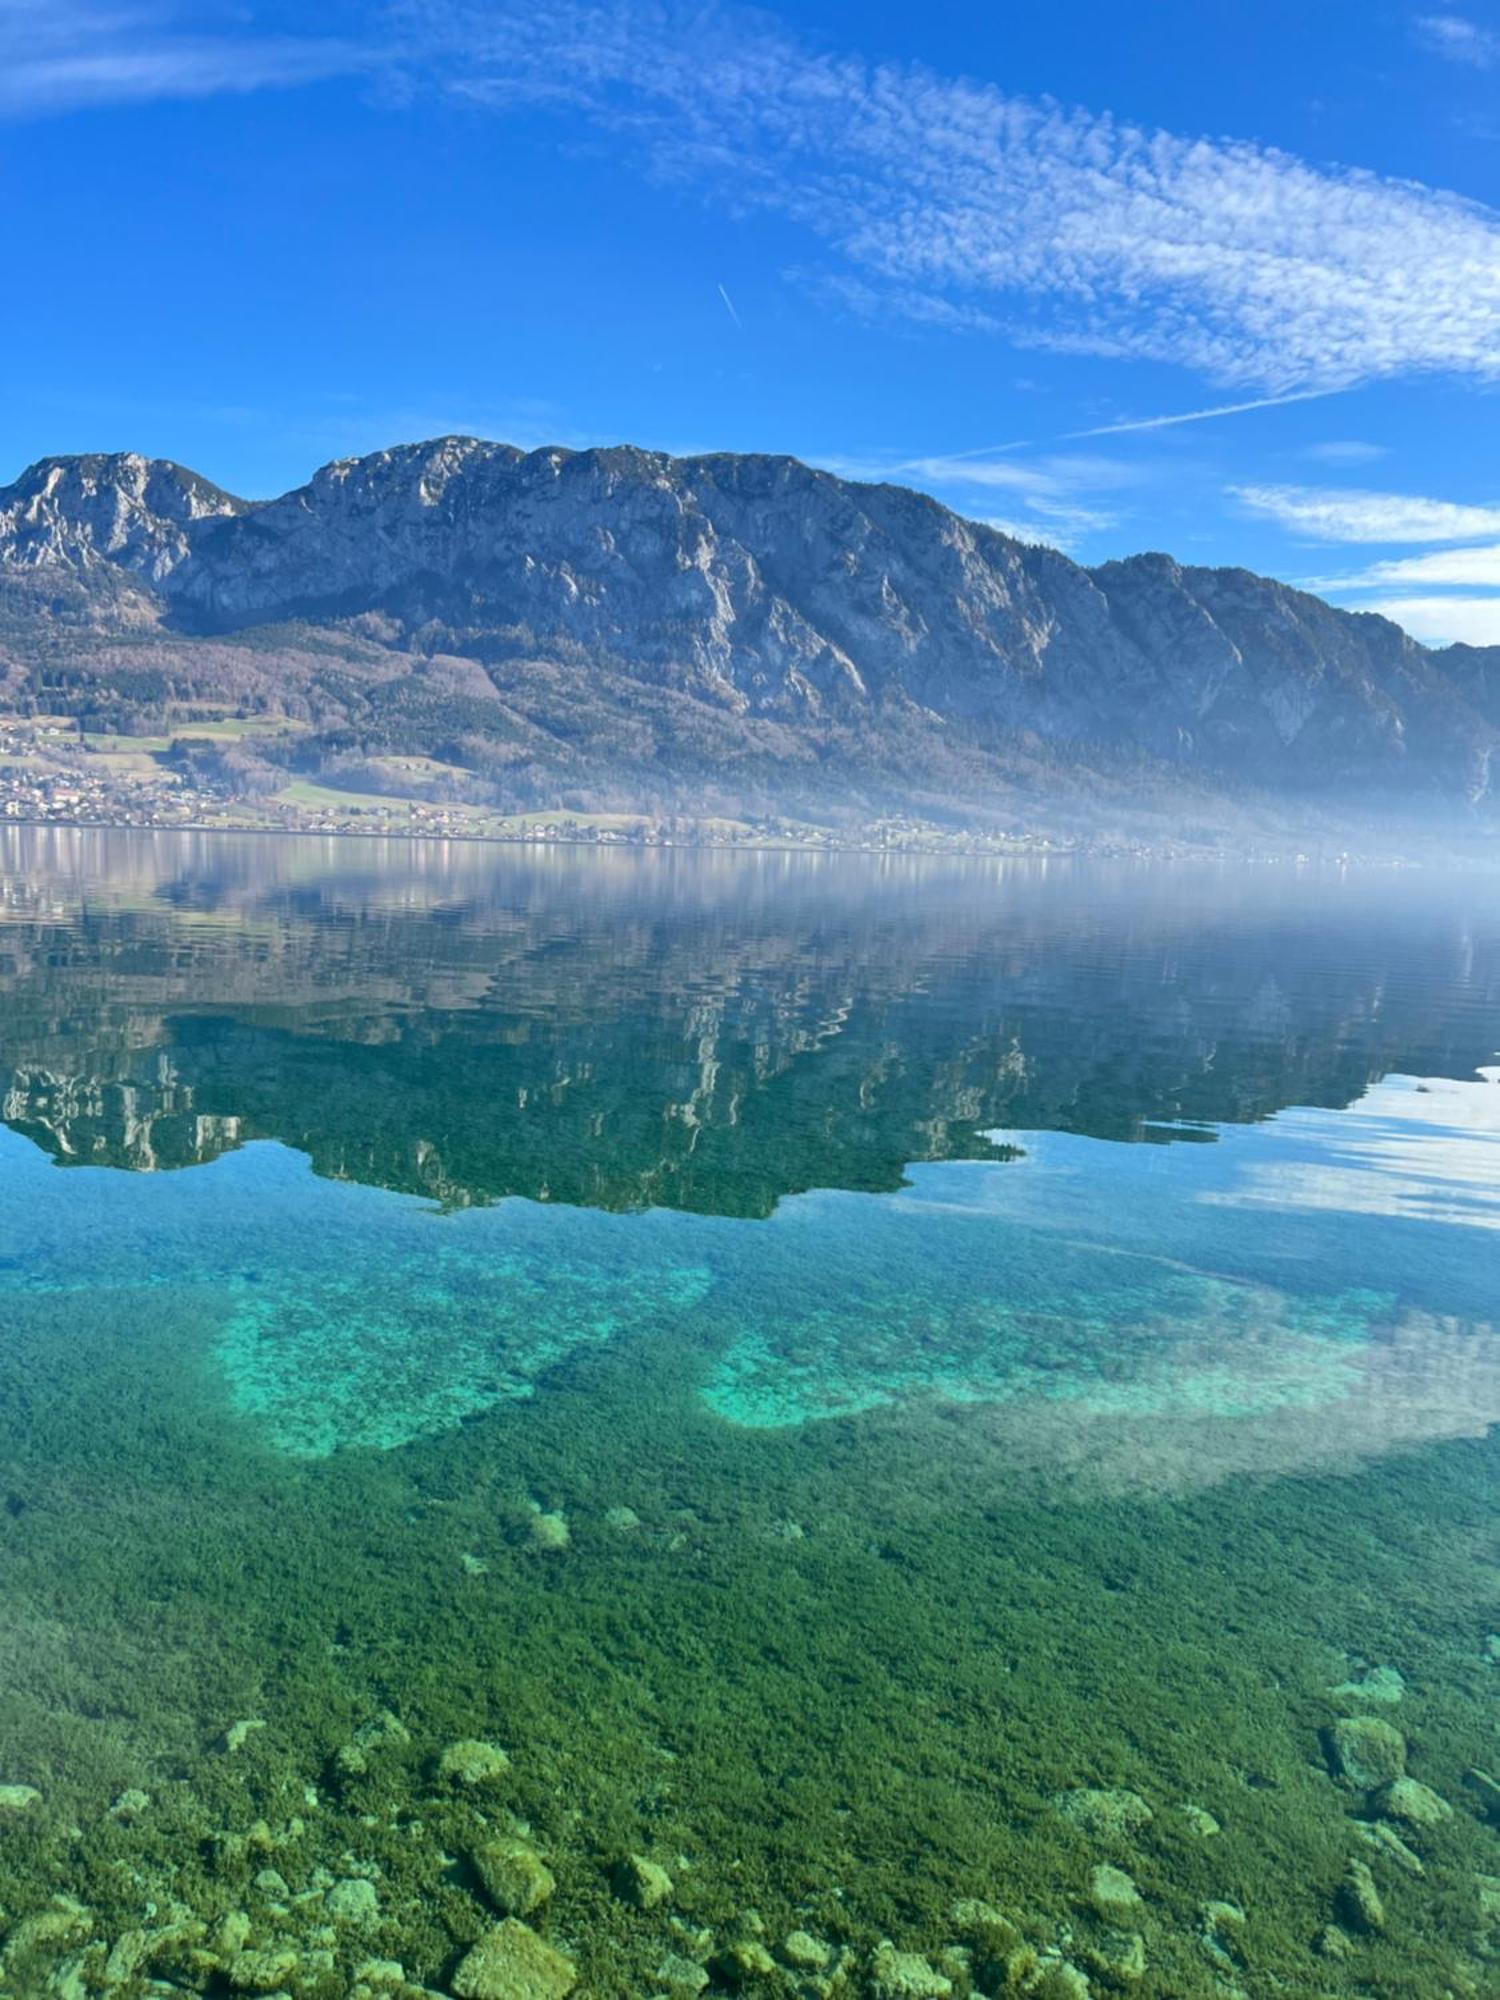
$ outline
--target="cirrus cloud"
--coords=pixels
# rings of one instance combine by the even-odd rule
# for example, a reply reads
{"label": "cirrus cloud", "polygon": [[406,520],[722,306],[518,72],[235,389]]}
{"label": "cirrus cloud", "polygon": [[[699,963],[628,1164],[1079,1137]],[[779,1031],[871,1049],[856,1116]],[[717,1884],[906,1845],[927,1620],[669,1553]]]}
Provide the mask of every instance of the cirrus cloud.
{"label": "cirrus cloud", "polygon": [[736,214],[775,211],[826,245],[851,289],[911,318],[987,328],[1051,350],[1177,363],[1224,385],[1275,396],[1430,371],[1500,379],[1500,215],[1474,202],[1355,168],[1319,167],[1253,142],[1166,133],[919,68],[821,52],[759,13],[645,4],[563,5],[549,10],[457,0],[407,0],[395,16],[414,65],[459,100],[502,113],[551,109],[612,136],[647,172],[689,183]]}
{"label": "cirrus cloud", "polygon": [[1424,643],[1437,646],[1459,643],[1477,646],[1500,646],[1500,596],[1474,597],[1435,595],[1385,598],[1362,603],[1357,608],[1387,617]]}
{"label": "cirrus cloud", "polygon": [[109,8],[71,0],[0,0],[0,119],[39,117],[95,106],[200,98],[295,86],[367,68],[372,57],[346,41],[312,36],[196,33],[177,26],[176,9],[151,3]]}
{"label": "cirrus cloud", "polygon": [[1318,541],[1372,544],[1458,542],[1500,533],[1500,507],[1357,489],[1320,488],[1280,485],[1237,485],[1229,493],[1251,511]]}
{"label": "cirrus cloud", "polygon": [[1500,64],[1500,35],[1456,13],[1420,14],[1412,24],[1418,39],[1432,52],[1448,60],[1484,71]]}

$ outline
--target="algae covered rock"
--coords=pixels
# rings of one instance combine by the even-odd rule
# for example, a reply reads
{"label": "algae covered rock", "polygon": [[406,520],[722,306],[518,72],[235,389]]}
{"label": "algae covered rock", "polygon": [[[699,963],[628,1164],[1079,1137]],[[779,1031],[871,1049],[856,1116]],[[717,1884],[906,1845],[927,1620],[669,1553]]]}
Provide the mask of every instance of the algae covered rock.
{"label": "algae covered rock", "polygon": [[1029,1989],[1035,2000],[1089,2000],[1091,1988],[1087,1977],[1080,1968],[1064,1959],[1047,1967],[1038,1982]]}
{"label": "algae covered rock", "polygon": [[1339,1915],[1354,1929],[1368,1933],[1384,1930],[1386,1920],[1384,1907],[1371,1871],[1365,1863],[1356,1859],[1350,1862],[1338,1892],[1337,1905]]}
{"label": "algae covered rock", "polygon": [[1362,1715],[1338,1719],[1327,1732],[1328,1749],[1336,1774],[1362,1790],[1373,1790],[1404,1775],[1406,1749],[1404,1737],[1393,1725],[1379,1717]]}
{"label": "algae covered rock", "polygon": [[105,1987],[125,1984],[134,1977],[150,1956],[151,1940],[147,1932],[141,1929],[130,1929],[122,1933],[112,1944],[101,1976],[101,1982]]}
{"label": "algae covered rock", "polygon": [[6,1941],[5,1952],[7,1971],[11,1971],[34,1953],[52,1951],[82,1942],[89,1937],[93,1927],[92,1911],[66,1894],[54,1897],[48,1907],[25,1918],[11,1931]]}
{"label": "algae covered rock", "polygon": [[559,1511],[536,1511],[529,1518],[529,1533],[533,1546],[544,1552],[562,1552],[570,1546],[571,1532],[565,1516]]}
{"label": "algae covered rock", "polygon": [[976,1898],[963,1898],[954,1904],[950,1914],[951,1921],[958,1935],[969,1942],[991,1963],[1001,1963],[1024,1942],[1020,1927],[994,1904]]}
{"label": "algae covered rock", "polygon": [[666,1992],[683,2000],[694,2000],[710,1983],[709,1974],[700,1963],[681,1954],[673,1952],[668,1954],[658,1967],[655,1976],[656,1984]]}
{"label": "algae covered rock", "polygon": [[737,1939],[719,1953],[714,1961],[715,1972],[723,1982],[734,1987],[755,1985],[776,1979],[778,1971],[777,1962],[763,1943],[756,1937]]}
{"label": "algae covered rock", "polygon": [[574,1963],[518,1920],[509,1917],[483,1937],[464,1958],[454,1976],[451,1987],[458,2000],[564,2000],[578,1982]]}
{"label": "algae covered rock", "polygon": [[1367,1822],[1355,1820],[1352,1824],[1362,1840],[1384,1857],[1393,1861],[1407,1872],[1419,1878],[1425,1875],[1425,1866],[1421,1859],[1407,1844],[1392,1825],[1385,1821]]}
{"label": "algae covered rock", "polygon": [[643,1910],[651,1910],[669,1901],[674,1894],[674,1883],[666,1869],[644,1856],[631,1854],[618,1863],[613,1872],[613,1881],[617,1894],[624,1900]]}
{"label": "algae covered rock", "polygon": [[1381,1814],[1419,1828],[1432,1828],[1453,1818],[1453,1808],[1433,1790],[1411,1777],[1402,1776],[1387,1784],[1379,1793],[1377,1803]]}
{"label": "algae covered rock", "polygon": [[374,1988],[402,1987],[407,1983],[404,1967],[400,1961],[381,1958],[369,1958],[358,1964],[353,1971],[356,1982]]}
{"label": "algae covered rock", "polygon": [[1052,1801],[1054,1811],[1062,1818],[1093,1837],[1103,1839],[1130,1839],[1152,1822],[1154,1815],[1148,1804],[1134,1791],[1123,1789],[1076,1788],[1058,1795]]}
{"label": "algae covered rock", "polygon": [[283,1989],[296,1978],[300,1966],[299,1953],[289,1948],[241,1951],[228,1966],[228,1982],[236,1992],[270,1994]]}
{"label": "algae covered rock", "polygon": [[27,1784],[15,1783],[0,1784],[0,1813],[24,1813],[40,1802],[42,1795],[37,1788]]}
{"label": "algae covered rock", "polygon": [[1340,1926],[1330,1922],[1320,1930],[1314,1941],[1314,1949],[1322,1956],[1336,1961],[1350,1958],[1356,1950],[1354,1942]]}
{"label": "algae covered rock", "polygon": [[1140,1932],[1111,1929],[1086,1948],[1083,1954],[1089,1967],[1111,1985],[1133,1986],[1144,1978],[1148,1962],[1144,1936]]}
{"label": "algae covered rock", "polygon": [[370,1771],[372,1757],[398,1750],[410,1744],[410,1732],[394,1713],[384,1709],[360,1725],[349,1743],[342,1746],[333,1760],[335,1777],[343,1780],[360,1778]]}
{"label": "algae covered rock", "polygon": [[1398,1669],[1390,1666],[1377,1666],[1330,1689],[1330,1694],[1339,1701],[1359,1700],[1385,1705],[1396,1705],[1404,1698],[1405,1681]]}
{"label": "algae covered rock", "polygon": [[831,1946],[803,1929],[795,1929],[787,1934],[781,1945],[781,1957],[790,1966],[801,1971],[820,1972],[826,1968],[833,1956]]}
{"label": "algae covered rock", "polygon": [[914,1952],[898,1951],[888,1939],[878,1946],[871,1966],[870,1987],[877,2000],[946,2000],[953,1991],[952,1981],[933,1967],[926,1958]]}
{"label": "algae covered rock", "polygon": [[1142,1908],[1142,1898],[1132,1878],[1122,1870],[1109,1864],[1099,1864],[1091,1871],[1088,1889],[1088,1900],[1096,1912],[1107,1921],[1120,1922],[1133,1916]]}
{"label": "algae covered rock", "polygon": [[1199,1935],[1200,1950],[1215,1964],[1225,1970],[1234,1970],[1242,1957],[1240,1939],[1247,1922],[1246,1913],[1240,1905],[1223,1898],[1206,1902],[1202,1909],[1203,1927]]}
{"label": "algae covered rock", "polygon": [[439,1777],[469,1787],[491,1784],[503,1779],[510,1770],[510,1761],[506,1752],[497,1745],[474,1739],[461,1739],[448,1746],[439,1757],[437,1771]]}
{"label": "algae covered rock", "polygon": [[363,1925],[375,1922],[379,1915],[378,1895],[374,1885],[364,1878],[351,1877],[338,1880],[327,1892],[324,1906],[329,1917],[336,1923]]}
{"label": "algae covered rock", "polygon": [[473,1852],[472,1863],[486,1895],[502,1915],[525,1917],[540,1907],[555,1893],[556,1879],[536,1851],[524,1839],[503,1837],[487,1843]]}

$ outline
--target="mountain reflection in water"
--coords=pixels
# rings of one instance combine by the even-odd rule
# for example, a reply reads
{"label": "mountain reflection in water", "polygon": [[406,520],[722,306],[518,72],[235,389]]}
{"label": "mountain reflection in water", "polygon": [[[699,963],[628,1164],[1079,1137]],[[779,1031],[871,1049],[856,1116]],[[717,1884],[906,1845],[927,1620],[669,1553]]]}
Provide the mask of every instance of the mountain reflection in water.
{"label": "mountain reflection in water", "polygon": [[256,1137],[305,1150],[319,1173],[469,1205],[513,1194],[620,1210],[659,1205],[712,1214],[765,1216],[784,1194],[816,1187],[891,1190],[909,1162],[992,1156],[997,1126],[1166,1142],[1298,1105],[1345,1106],[1388,1070],[1466,1077],[1494,1054],[1500,987],[1500,908],[1465,882],[1293,870],[899,860],[781,854],[626,853],[7,829],[0,832],[0,1108],[60,1162],[155,1169],[200,1163]]}

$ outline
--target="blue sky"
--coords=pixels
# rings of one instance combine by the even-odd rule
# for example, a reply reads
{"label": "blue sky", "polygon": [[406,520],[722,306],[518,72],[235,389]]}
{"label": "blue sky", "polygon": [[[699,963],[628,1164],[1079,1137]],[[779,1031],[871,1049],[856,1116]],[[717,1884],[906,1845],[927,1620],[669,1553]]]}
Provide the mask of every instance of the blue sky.
{"label": "blue sky", "polygon": [[0,151],[5,179],[0,480],[51,451],[128,448],[175,458],[250,496],[283,490],[327,459],[457,429],[534,445],[631,441],[670,450],[784,450],[855,476],[898,479],[1090,562],[1151,547],[1197,562],[1243,563],[1396,616],[1420,637],[1500,641],[1500,8],[1325,0],[1154,0],[1152,5],[823,4],[767,11],[675,5],[257,4],[257,0],[0,0]]}

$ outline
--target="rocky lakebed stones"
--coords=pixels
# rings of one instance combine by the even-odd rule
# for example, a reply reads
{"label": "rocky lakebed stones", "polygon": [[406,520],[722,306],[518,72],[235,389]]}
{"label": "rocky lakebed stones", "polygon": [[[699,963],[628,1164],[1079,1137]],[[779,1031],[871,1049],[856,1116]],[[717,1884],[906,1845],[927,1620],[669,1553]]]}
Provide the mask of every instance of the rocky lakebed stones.
{"label": "rocky lakebed stones", "polygon": [[[301,1785],[298,1811],[204,1833],[207,1877],[190,1897],[176,1898],[171,1873],[144,1885],[138,1919],[104,1925],[86,1903],[62,1893],[11,1922],[0,1948],[0,2000],[156,2000],[262,1994],[272,2000],[748,2000],[1082,2000],[1134,1993],[1256,2000],[1259,1914],[1226,1867],[1222,1892],[1200,1900],[1191,1927],[1164,1906],[1160,1867],[1187,1844],[1215,1880],[1230,1812],[1125,1786],[1081,1785],[1054,1794],[1040,1816],[1076,1854],[1076,1875],[1051,1919],[975,1896],[953,1902],[941,1937],[857,1936],[844,1922],[794,1923],[773,1932],[752,1906],[707,1926],[693,1914],[692,1860],[641,1848],[590,1854],[586,1841],[552,1849],[512,1808],[519,1752],[476,1734],[427,1750],[394,1712],[376,1710],[331,1757],[320,1781]],[[1320,1733],[1331,1825],[1347,1833],[1346,1860],[1327,1890],[1326,1918],[1303,1945],[1342,1993],[1430,1890],[1456,1806],[1413,1770],[1409,1738],[1391,1719],[1406,1688],[1394,1671],[1377,1670],[1329,1693],[1355,1712],[1332,1716]],[[121,1791],[103,1816],[119,1842],[149,1836],[161,1809],[149,1792]],[[41,1787],[0,1783],[0,1827],[36,1828],[47,1808]],[[1472,1877],[1477,1919],[1500,1966],[1500,1872]],[[269,1724],[227,1728],[217,1748],[224,1770],[238,1770]],[[1500,1785],[1471,1769],[1464,1804],[1483,1825],[1500,1803]]]}

